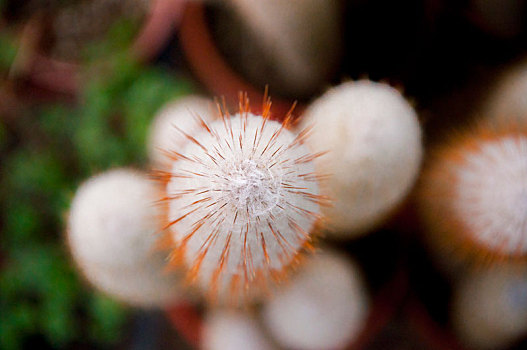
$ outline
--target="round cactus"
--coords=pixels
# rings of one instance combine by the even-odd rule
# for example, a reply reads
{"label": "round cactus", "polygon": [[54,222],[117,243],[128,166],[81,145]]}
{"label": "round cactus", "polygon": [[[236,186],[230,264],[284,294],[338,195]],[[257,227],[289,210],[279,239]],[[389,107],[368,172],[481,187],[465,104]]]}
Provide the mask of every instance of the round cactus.
{"label": "round cactus", "polygon": [[363,234],[377,225],[395,209],[412,187],[419,171],[422,153],[421,132],[416,113],[398,91],[385,84],[363,81],[344,83],[330,90],[311,105],[305,114],[302,123],[303,127],[312,127],[312,134],[308,140],[308,145],[315,149],[328,150],[326,154],[315,161],[320,170],[329,174],[327,193],[334,201],[333,205],[324,209],[330,230],[329,234],[339,237],[354,237]]}
{"label": "round cactus", "polygon": [[436,249],[462,262],[471,261],[479,262],[504,258],[510,259],[515,258],[523,259],[527,253],[527,164],[524,160],[527,156],[527,130],[522,126],[489,124],[487,123],[445,144],[436,151],[423,175],[419,193],[419,205],[430,243]]}
{"label": "round cactus", "polygon": [[257,320],[250,314],[241,312],[222,310],[214,310],[209,312],[205,320],[201,341],[203,350],[223,350],[227,349],[232,350],[270,350],[275,349],[267,338]]}
{"label": "round cactus", "polygon": [[100,290],[122,301],[139,306],[163,306],[182,297],[180,278],[177,274],[164,275],[165,257],[155,249],[156,238],[155,233],[158,227],[159,211],[153,203],[156,195],[156,188],[146,176],[136,171],[124,169],[119,169],[107,172],[89,179],[78,189],[72,202],[69,215],[67,239],[72,256],[87,280]]}
{"label": "round cactus", "polygon": [[287,348],[303,350],[334,349],[343,349],[356,339],[365,326],[369,308],[369,298],[360,273],[357,266],[345,257],[333,252],[322,252],[311,259],[305,264],[289,285],[282,289],[270,300],[264,306],[264,321],[271,333],[280,344]]}
{"label": "round cactus", "polygon": [[189,280],[201,286],[212,299],[229,296],[232,301],[243,300],[253,292],[265,291],[268,281],[281,279],[289,266],[298,261],[300,252],[311,247],[312,232],[319,217],[319,207],[324,198],[318,194],[318,184],[313,162],[317,155],[312,153],[303,144],[306,133],[295,134],[287,129],[290,119],[289,114],[282,124],[269,119],[270,101],[265,102],[263,117],[250,113],[248,99],[241,99],[239,112],[232,116],[223,111],[220,119],[209,124],[201,119],[201,130],[188,132],[176,127],[173,132],[183,134],[187,139],[186,146],[179,151],[167,150],[173,161],[170,171],[158,173],[166,188],[165,196],[162,200],[167,208],[166,228],[173,247],[171,257],[174,264],[183,263],[187,267]]}
{"label": "round cactus", "polygon": [[463,342],[475,349],[505,349],[527,333],[527,278],[525,266],[517,266],[505,265],[487,270],[480,270],[468,275],[460,284],[456,290],[452,307],[452,321],[455,331]]}

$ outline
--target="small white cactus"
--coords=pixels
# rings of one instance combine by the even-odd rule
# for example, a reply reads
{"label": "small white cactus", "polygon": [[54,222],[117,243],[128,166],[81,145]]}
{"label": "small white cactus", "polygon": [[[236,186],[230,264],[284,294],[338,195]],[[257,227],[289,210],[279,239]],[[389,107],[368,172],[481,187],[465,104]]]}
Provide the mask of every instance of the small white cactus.
{"label": "small white cactus", "polygon": [[481,270],[468,275],[461,283],[456,290],[452,307],[452,320],[454,328],[463,342],[475,349],[504,349],[511,345],[520,338],[527,334],[527,276],[525,267],[506,265],[488,270]]}
{"label": "small white cactus", "polygon": [[183,263],[189,271],[189,279],[198,283],[213,298],[230,296],[232,301],[241,300],[253,292],[264,290],[269,279],[280,279],[288,267],[297,261],[302,250],[311,247],[311,233],[319,216],[319,205],[323,198],[318,193],[318,184],[313,162],[317,155],[312,153],[303,144],[306,133],[295,134],[287,129],[289,115],[282,124],[269,119],[270,101],[265,102],[263,116],[256,116],[249,112],[248,100],[241,99],[239,112],[233,116],[221,114],[221,118],[209,124],[201,120],[201,129],[197,132],[179,130],[174,128],[173,132],[183,134],[189,140],[181,151],[167,150],[174,161],[169,171],[160,174],[166,186],[165,202],[169,208],[165,226],[174,245],[172,259],[176,264]]}
{"label": "small white cactus", "polygon": [[367,317],[369,313],[369,298],[360,272],[357,266],[348,259],[333,252],[322,252],[310,258],[288,285],[283,288],[270,300],[264,305],[263,314],[265,323],[271,333],[279,343],[286,348],[304,350],[343,349],[356,339],[365,326]]}
{"label": "small white cactus", "polygon": [[312,134],[307,141],[312,148],[328,150],[327,154],[318,158],[315,163],[320,170],[331,175],[327,182],[329,196],[335,201],[331,207],[324,208],[331,234],[340,237],[355,237],[368,231],[388,216],[401,202],[412,187],[419,171],[422,154],[421,129],[415,112],[398,91],[385,84],[362,80],[362,81],[344,83],[330,90],[311,105],[305,113],[302,126],[307,127],[313,125]]}
{"label": "small white cactus", "polygon": [[69,215],[67,239],[73,258],[86,278],[97,288],[122,301],[138,306],[164,306],[182,297],[179,277],[175,274],[165,275],[163,271],[166,264],[163,254],[155,251],[157,223],[159,212],[153,203],[156,195],[156,189],[146,176],[136,171],[124,169],[110,171],[94,177],[85,182],[78,190],[72,202]]}
{"label": "small white cactus", "polygon": [[504,136],[499,139],[482,141],[476,150],[466,152],[464,158],[465,162],[459,166],[456,172],[457,181],[455,185],[455,195],[453,209],[464,223],[477,241],[493,250],[498,250],[507,254],[523,253],[527,252],[527,161],[527,137]]}
{"label": "small white cactus", "polygon": [[264,333],[256,318],[250,314],[239,311],[213,310],[208,313],[204,325],[201,340],[201,345],[204,350],[270,350],[275,349]]}
{"label": "small white cactus", "polygon": [[503,129],[495,129],[495,125],[489,124],[468,132],[458,139],[444,145],[431,160],[423,176],[419,198],[421,211],[431,243],[448,254],[452,254],[462,261],[471,258],[477,260],[496,260],[502,258],[519,258],[527,255],[527,164],[525,160],[527,156],[527,132],[514,126]]}

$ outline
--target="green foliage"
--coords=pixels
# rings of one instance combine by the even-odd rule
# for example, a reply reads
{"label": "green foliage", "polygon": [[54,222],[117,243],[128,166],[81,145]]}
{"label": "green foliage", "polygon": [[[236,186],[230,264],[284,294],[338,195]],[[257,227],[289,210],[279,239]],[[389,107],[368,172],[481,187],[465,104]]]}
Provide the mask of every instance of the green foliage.
{"label": "green foliage", "polygon": [[0,152],[4,149],[6,142],[7,137],[6,135],[6,131],[4,123],[0,119]]}
{"label": "green foliage", "polygon": [[7,71],[13,62],[16,56],[17,52],[17,46],[15,45],[15,41],[12,35],[6,30],[2,30],[4,31],[0,31],[0,72]]}
{"label": "green foliage", "polygon": [[110,299],[100,294],[92,294],[89,300],[90,306],[90,316],[91,320],[89,332],[91,337],[105,343],[112,343],[119,339],[122,332],[120,326],[125,315],[125,310]]}
{"label": "green foliage", "polygon": [[122,306],[87,287],[75,270],[63,242],[63,232],[66,226],[65,219],[69,204],[77,186],[93,174],[115,166],[146,167],[145,136],[153,115],[166,102],[190,92],[191,88],[187,82],[155,67],[143,67],[116,58],[110,74],[103,74],[86,85],[79,105],[72,107],[58,105],[41,107],[17,119],[16,124],[9,132],[0,123],[0,145],[18,144],[7,153],[0,149],[4,153],[0,168],[0,194],[2,225],[2,263],[0,273],[0,349],[21,349],[31,336],[43,336],[52,347],[62,348],[79,343],[95,345],[109,344],[119,339],[126,319],[126,311]]}
{"label": "green foliage", "polygon": [[88,62],[101,57],[106,57],[110,54],[118,55],[119,53],[127,50],[137,34],[138,28],[138,21],[136,20],[125,18],[118,18],[111,26],[107,34],[108,40],[95,40],[84,45],[82,55],[81,55],[84,60]]}

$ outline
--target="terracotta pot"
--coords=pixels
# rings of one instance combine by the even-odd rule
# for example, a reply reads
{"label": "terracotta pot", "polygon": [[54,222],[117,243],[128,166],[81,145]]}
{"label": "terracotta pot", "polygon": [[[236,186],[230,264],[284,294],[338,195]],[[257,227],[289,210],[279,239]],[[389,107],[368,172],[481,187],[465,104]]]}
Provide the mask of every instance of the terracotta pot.
{"label": "terracotta pot", "polygon": [[[225,97],[228,105],[237,107],[239,92],[247,92],[254,113],[261,112],[260,103],[264,97],[264,92],[257,88],[240,76],[231,68],[222,55],[213,40],[205,15],[205,6],[198,3],[189,3],[185,8],[180,31],[180,42],[189,65],[194,74],[210,93],[218,97]],[[275,119],[279,119],[291,109],[294,101],[282,100],[273,96],[271,112]],[[306,107],[297,104],[294,115],[300,115]]]}
{"label": "terracotta pot", "polygon": [[[399,309],[407,293],[408,280],[406,272],[400,268],[388,283],[378,291],[373,300],[372,307],[365,326],[358,338],[347,347],[348,350],[357,350],[364,349],[373,339],[388,323]],[[187,303],[182,303],[177,305],[167,308],[166,312],[167,316],[178,333],[191,346],[196,349],[200,349],[200,339],[203,323],[202,316],[195,305]]]}
{"label": "terracotta pot", "polygon": [[[147,61],[155,57],[167,42],[180,20],[185,2],[185,0],[154,0],[150,14],[137,37],[131,47],[131,54],[137,59],[141,61]],[[60,93],[71,94],[76,94],[82,82],[80,77],[81,67],[79,63],[62,61],[49,57],[42,53],[38,53],[32,60],[29,74],[31,82],[37,86]]]}

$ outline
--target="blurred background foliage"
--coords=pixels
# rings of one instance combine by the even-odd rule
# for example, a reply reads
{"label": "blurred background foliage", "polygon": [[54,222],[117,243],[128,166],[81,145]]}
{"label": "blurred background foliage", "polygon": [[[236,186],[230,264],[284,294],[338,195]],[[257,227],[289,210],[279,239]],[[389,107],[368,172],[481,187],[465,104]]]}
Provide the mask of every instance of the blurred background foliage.
{"label": "blurred background foliage", "polygon": [[[155,66],[144,67],[136,63],[123,51],[109,57],[104,74],[95,74],[83,88],[79,100],[74,103],[48,103],[25,106],[11,119],[0,118],[0,223],[2,232],[0,258],[0,349],[23,349],[37,343],[40,349],[45,344],[51,348],[105,347],[122,339],[123,331],[128,324],[126,308],[85,286],[63,246],[66,213],[75,190],[80,183],[96,172],[117,166],[147,168],[145,139],[150,121],[157,109],[166,102],[192,91],[192,85],[186,80]],[[112,28],[105,40],[89,48],[92,55],[125,46],[135,30],[125,21]],[[0,71],[3,84],[17,53],[17,45],[9,31],[0,31]],[[0,5],[6,5],[6,0],[1,0]]]}

